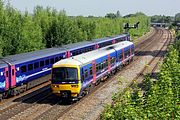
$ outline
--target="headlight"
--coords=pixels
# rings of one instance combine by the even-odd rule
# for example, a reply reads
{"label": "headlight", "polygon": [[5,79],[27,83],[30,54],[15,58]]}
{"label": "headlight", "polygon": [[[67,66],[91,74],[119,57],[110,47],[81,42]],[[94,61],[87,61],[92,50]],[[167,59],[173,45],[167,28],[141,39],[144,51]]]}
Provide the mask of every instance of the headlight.
{"label": "headlight", "polygon": [[51,86],[56,88],[57,86],[59,89],[59,85],[53,85]]}

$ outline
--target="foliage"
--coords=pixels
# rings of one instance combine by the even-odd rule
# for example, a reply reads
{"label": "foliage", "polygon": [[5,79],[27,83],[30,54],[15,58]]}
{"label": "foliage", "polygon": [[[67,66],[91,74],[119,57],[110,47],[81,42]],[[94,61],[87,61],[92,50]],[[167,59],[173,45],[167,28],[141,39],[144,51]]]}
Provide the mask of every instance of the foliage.
{"label": "foliage", "polygon": [[141,12],[138,12],[134,14],[129,14],[124,16],[124,18],[134,17],[141,16],[145,16],[143,17],[147,16],[145,14]]}
{"label": "foliage", "polygon": [[5,6],[2,0],[0,0],[0,56],[5,56],[20,53],[32,51],[41,49],[45,48],[49,48],[53,47],[60,46],[71,43],[80,42],[86,40],[92,40],[92,39],[121,34],[124,32],[123,28],[123,24],[127,22],[133,24],[140,20],[140,26],[138,29],[129,31],[131,35],[134,38],[138,37],[149,31],[149,19],[146,15],[142,17],[142,14],[138,14],[132,17],[126,18],[122,18],[119,11],[115,14],[116,18],[112,19],[104,17],[92,17],[94,16],[86,17],[79,16],[75,17],[71,16],[67,16],[65,10],[58,11],[49,7],[45,8],[38,6],[34,8],[34,14],[29,14],[28,12],[22,13],[12,7],[9,3]]}
{"label": "foliage", "polygon": [[105,18],[109,18],[113,19],[122,17],[119,10],[115,13],[107,13],[105,16]]}
{"label": "foliage", "polygon": [[155,15],[151,17],[151,22],[154,23],[169,23],[173,21],[174,19],[174,18],[170,16],[159,15]]}
{"label": "foliage", "polygon": [[175,21],[180,22],[180,13],[177,13],[175,16]]}
{"label": "foliage", "polygon": [[116,18],[116,14],[112,13],[108,13],[105,17],[113,19]]}
{"label": "foliage", "polygon": [[[137,87],[133,87],[132,89],[127,90],[123,97],[121,93],[117,94],[115,104],[113,104],[113,106],[108,105],[105,109],[105,110],[101,116],[101,119],[143,119],[141,120],[148,119],[175,119],[179,120],[180,118],[180,87],[180,65],[179,58],[180,49],[176,47],[178,46],[176,45],[172,46],[170,46],[168,50],[169,51],[162,66],[161,65],[161,70],[159,74],[158,75],[158,79],[154,84],[152,81],[150,76],[147,76],[144,81],[141,89]],[[177,41],[177,44],[180,44],[180,41]]]}

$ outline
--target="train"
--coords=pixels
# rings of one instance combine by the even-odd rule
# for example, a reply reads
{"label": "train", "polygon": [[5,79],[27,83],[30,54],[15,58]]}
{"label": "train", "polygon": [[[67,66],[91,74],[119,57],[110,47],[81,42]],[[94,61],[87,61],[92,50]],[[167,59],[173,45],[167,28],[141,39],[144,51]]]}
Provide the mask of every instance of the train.
{"label": "train", "polygon": [[108,45],[115,44],[122,41],[129,41],[130,39],[130,35],[128,34],[123,34],[119,35],[97,39],[95,39],[91,41],[87,41],[61,46],[63,47],[50,48],[42,50],[31,52],[14,55],[11,55],[6,57],[0,58],[0,100],[8,96],[14,96],[31,88],[48,81],[49,80],[49,76],[51,72],[51,68],[54,63],[60,60],[74,56],[90,51],[104,47]]}
{"label": "train", "polygon": [[53,64],[52,68],[51,77],[51,89],[53,94],[62,98],[73,99],[78,99],[87,94],[94,86],[99,84],[102,81],[106,80],[110,75],[115,74],[117,70],[119,70],[125,65],[133,61],[135,47],[133,43],[129,41],[122,41],[122,42],[115,44],[99,49],[85,53],[66,59],[60,61],[54,64]]}

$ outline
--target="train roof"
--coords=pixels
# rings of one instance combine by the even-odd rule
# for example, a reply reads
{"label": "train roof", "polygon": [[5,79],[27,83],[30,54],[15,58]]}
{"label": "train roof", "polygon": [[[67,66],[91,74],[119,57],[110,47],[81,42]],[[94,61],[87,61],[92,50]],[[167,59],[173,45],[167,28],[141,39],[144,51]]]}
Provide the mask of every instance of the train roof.
{"label": "train roof", "polygon": [[0,57],[0,68],[8,67],[7,66],[7,64],[3,61],[2,61]]}
{"label": "train roof", "polygon": [[81,48],[83,45],[84,47],[89,46],[95,44],[91,41],[81,41],[83,42],[74,43],[62,46],[62,48],[64,48],[70,50]]}
{"label": "train roof", "polygon": [[[125,41],[118,43],[114,45],[109,45],[111,46],[106,47],[96,50],[81,54],[70,58],[61,60],[53,65],[54,67],[60,65],[58,64],[73,65],[77,65],[82,66],[80,65],[86,64],[100,57],[104,56],[113,52],[118,49],[121,49],[128,46],[133,44],[133,43],[128,41]],[[114,48],[112,49],[107,49],[111,47],[112,47]]]}
{"label": "train roof", "polygon": [[119,50],[128,46],[133,45],[133,43],[129,41],[122,41],[122,42],[115,44],[102,48],[103,49],[107,49],[111,48],[112,50],[112,48],[116,50]]}
{"label": "train roof", "polygon": [[114,52],[114,49],[109,50],[105,50],[103,51],[99,49],[97,50],[96,50],[89,52],[78,55],[70,58],[61,60],[53,65],[54,66],[58,66],[59,64],[74,65],[78,65],[80,66],[87,63],[91,62],[93,60],[97,59],[99,57],[104,56],[113,52]]}
{"label": "train roof", "polygon": [[51,55],[59,54],[65,52],[65,49],[63,48],[47,48],[49,49],[45,49],[31,52],[18,54],[14,55],[11,55],[3,58],[3,60],[4,60],[12,64],[17,64],[23,62],[27,62],[32,60],[39,59],[43,57],[53,56]]}
{"label": "train roof", "polygon": [[103,41],[108,41],[113,39],[113,37],[103,37],[105,38],[94,39],[91,41],[98,43],[105,42]]}
{"label": "train roof", "polygon": [[130,34],[122,34],[120,35],[116,35],[102,38],[98,39],[94,39],[93,41],[99,43],[106,41],[112,40],[118,38],[124,37]]}
{"label": "train roof", "polygon": [[115,38],[124,37],[128,35],[129,36],[131,34],[126,33],[128,34],[125,33],[123,34],[113,36],[111,36]]}
{"label": "train roof", "polygon": [[102,38],[94,39],[90,41],[84,41],[70,44],[66,45],[64,45],[61,47],[69,50],[77,49],[83,46],[85,47],[88,46],[92,45],[96,43],[100,43],[106,41],[107,41],[121,37],[124,37],[128,35],[126,34],[122,34],[118,35],[112,36]]}

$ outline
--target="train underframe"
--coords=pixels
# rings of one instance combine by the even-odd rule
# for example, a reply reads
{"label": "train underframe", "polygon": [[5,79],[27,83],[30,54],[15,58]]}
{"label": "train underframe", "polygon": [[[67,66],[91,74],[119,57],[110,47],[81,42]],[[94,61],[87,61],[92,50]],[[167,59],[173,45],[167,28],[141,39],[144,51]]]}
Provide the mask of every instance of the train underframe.
{"label": "train underframe", "polygon": [[21,85],[16,87],[16,86],[12,88],[11,88],[3,93],[0,93],[0,101],[5,98],[7,98],[13,96],[19,95],[19,94],[24,92],[32,88],[44,83],[49,81],[50,77],[50,75],[46,75],[42,77],[37,79]]}

